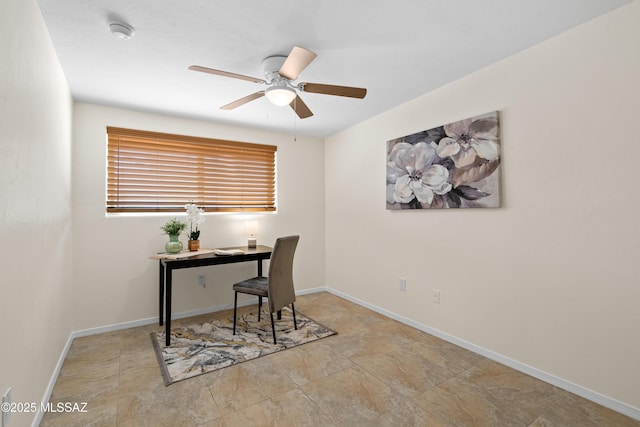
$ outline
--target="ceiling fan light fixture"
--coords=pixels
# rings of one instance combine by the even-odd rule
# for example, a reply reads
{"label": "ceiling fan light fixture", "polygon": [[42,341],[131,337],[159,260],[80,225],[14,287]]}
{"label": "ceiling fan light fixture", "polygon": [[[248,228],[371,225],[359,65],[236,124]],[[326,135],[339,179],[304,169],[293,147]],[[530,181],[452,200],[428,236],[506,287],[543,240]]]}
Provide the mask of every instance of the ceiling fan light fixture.
{"label": "ceiling fan light fixture", "polygon": [[265,89],[265,96],[269,99],[271,103],[277,106],[284,106],[288,105],[296,98],[296,94],[295,90],[289,87],[285,86],[273,86]]}

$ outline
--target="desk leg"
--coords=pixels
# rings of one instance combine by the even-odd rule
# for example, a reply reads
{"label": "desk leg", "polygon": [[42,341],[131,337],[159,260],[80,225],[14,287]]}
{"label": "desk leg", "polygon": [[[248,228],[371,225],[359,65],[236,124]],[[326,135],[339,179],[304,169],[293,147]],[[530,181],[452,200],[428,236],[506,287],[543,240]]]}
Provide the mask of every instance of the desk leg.
{"label": "desk leg", "polygon": [[167,269],[166,278],[165,283],[166,281],[166,305],[165,309],[166,309],[165,315],[166,329],[165,336],[166,334],[166,346],[170,346],[171,316],[171,310],[172,288],[172,273],[170,269]]}
{"label": "desk leg", "polygon": [[163,265],[161,260],[159,260],[159,325],[162,326],[163,324],[163,320],[164,298],[165,298],[164,291],[165,273],[165,269]]}
{"label": "desk leg", "polygon": [[263,261],[261,260],[257,260],[258,272],[258,276],[262,276],[263,268],[263,264],[262,266]]}

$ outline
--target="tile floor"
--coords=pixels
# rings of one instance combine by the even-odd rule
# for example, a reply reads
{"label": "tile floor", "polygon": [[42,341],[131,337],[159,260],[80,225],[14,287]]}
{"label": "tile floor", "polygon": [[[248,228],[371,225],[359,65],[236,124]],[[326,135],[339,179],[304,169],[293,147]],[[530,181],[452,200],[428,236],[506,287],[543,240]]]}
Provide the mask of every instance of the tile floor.
{"label": "tile floor", "polygon": [[[640,426],[639,422],[473,353],[407,326],[328,293],[299,296],[296,309],[337,331],[338,335],[164,387],[149,335],[161,328],[153,325],[76,339],[72,344],[51,397],[51,402],[87,402],[87,413],[46,413],[40,426],[324,426],[604,426]],[[230,311],[175,321],[176,326],[219,316],[231,316]]]}

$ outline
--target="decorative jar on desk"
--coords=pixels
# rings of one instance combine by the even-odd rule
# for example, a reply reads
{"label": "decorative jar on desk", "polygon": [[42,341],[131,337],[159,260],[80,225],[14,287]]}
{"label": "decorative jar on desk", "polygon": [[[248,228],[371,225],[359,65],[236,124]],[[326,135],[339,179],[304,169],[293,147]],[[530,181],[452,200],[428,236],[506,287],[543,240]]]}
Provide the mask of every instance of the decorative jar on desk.
{"label": "decorative jar on desk", "polygon": [[171,235],[169,236],[169,240],[165,245],[165,251],[168,253],[172,254],[179,253],[183,248],[183,244],[179,239],[179,235]]}
{"label": "decorative jar on desk", "polygon": [[165,251],[168,253],[177,253],[181,251],[183,247],[183,245],[179,238],[180,233],[186,228],[187,224],[174,218],[166,222],[161,228],[165,234],[169,235],[169,241],[165,245]]}

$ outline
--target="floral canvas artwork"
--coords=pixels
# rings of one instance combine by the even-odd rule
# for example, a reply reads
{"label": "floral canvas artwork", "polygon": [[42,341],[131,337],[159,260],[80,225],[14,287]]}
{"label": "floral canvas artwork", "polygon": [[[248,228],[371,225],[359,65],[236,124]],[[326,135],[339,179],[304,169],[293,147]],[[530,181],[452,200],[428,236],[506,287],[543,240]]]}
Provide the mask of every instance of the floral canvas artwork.
{"label": "floral canvas artwork", "polygon": [[455,122],[399,138],[387,141],[387,174],[386,209],[480,208],[500,206],[499,178],[500,150],[498,111]]}

